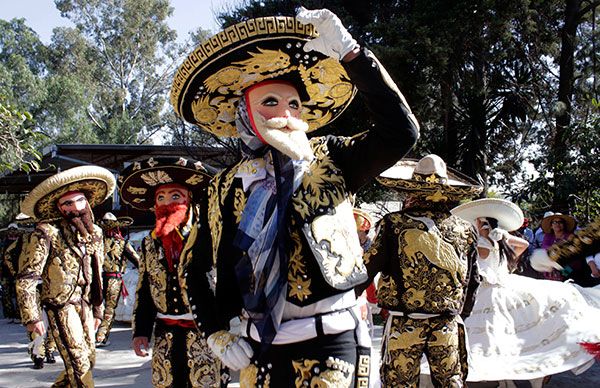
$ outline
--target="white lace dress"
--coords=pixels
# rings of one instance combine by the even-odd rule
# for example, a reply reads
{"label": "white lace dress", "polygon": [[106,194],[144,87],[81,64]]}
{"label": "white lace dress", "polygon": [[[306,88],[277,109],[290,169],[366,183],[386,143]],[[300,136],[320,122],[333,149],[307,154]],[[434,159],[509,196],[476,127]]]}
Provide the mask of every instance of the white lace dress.
{"label": "white lace dress", "polygon": [[469,353],[469,381],[529,380],[569,370],[580,372],[590,366],[593,359],[578,343],[583,341],[600,342],[600,299],[595,301],[597,294],[589,293],[584,296],[577,288],[568,283],[534,279],[509,273],[506,262],[500,262],[498,245],[480,237],[477,245],[490,250],[489,257],[479,260],[482,281],[471,316],[465,320]]}

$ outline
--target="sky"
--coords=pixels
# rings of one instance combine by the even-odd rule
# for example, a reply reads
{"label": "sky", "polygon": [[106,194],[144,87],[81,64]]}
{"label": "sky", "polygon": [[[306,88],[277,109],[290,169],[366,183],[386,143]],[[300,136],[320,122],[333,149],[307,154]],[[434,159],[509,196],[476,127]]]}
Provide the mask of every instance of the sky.
{"label": "sky", "polygon": [[[61,17],[53,0],[0,0],[0,19],[9,20],[15,18],[26,18],[26,24],[39,34],[41,41],[47,44],[51,41],[52,28],[62,26],[74,26],[69,20]],[[219,28],[214,16],[214,11],[222,10],[227,5],[236,5],[240,0],[169,0],[174,10],[172,15],[168,20],[170,27],[176,30],[178,35],[178,41],[183,42],[189,33],[199,27],[216,32]]]}

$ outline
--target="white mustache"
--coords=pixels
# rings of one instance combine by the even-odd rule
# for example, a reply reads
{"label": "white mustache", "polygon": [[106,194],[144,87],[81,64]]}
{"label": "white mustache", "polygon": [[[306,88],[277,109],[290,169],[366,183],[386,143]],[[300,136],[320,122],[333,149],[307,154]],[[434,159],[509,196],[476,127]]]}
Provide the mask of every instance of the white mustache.
{"label": "white mustache", "polygon": [[300,130],[306,132],[309,127],[308,123],[296,118],[292,117],[274,117],[264,122],[265,126],[269,128],[276,129],[281,129],[287,127],[291,130]]}
{"label": "white mustache", "polygon": [[[277,117],[267,120],[258,113],[255,117],[255,122],[256,128],[266,142],[293,160],[301,160],[310,161],[314,159],[314,155],[308,139],[306,133],[309,127],[307,123],[299,119],[292,117]],[[287,128],[288,130],[282,129]]]}

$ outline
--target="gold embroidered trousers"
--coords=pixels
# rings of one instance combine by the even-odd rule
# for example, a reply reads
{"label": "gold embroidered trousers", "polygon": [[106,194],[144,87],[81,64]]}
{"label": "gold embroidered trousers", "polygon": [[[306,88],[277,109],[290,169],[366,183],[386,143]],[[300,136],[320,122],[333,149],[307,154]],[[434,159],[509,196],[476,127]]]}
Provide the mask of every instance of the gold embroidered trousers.
{"label": "gold embroidered trousers", "polygon": [[107,342],[115,317],[115,313],[122,291],[123,281],[120,276],[108,277],[105,276],[103,289],[104,295],[104,314],[100,325],[96,334],[96,342]]}
{"label": "gold embroidered trousers", "polygon": [[222,370],[220,361],[213,355],[204,339],[195,327],[190,328],[165,324],[158,318],[155,328],[155,336],[152,357],[152,383],[155,388],[179,388],[192,387],[213,388],[226,387],[229,380],[228,375]]}
{"label": "gold embroidered trousers", "polygon": [[414,319],[404,316],[390,316],[382,342],[382,360],[381,373],[382,387],[409,387],[418,388],[421,358],[424,353],[429,363],[432,381],[435,387],[464,387],[467,374],[467,354],[465,344],[464,326],[458,317],[448,317],[442,316],[424,319]]}
{"label": "gold embroidered trousers", "polygon": [[47,310],[49,326],[63,361],[65,368],[52,387],[70,387],[85,388],[94,387],[92,371],[95,362],[94,323],[92,312],[85,302],[69,303],[61,307],[48,306]]}

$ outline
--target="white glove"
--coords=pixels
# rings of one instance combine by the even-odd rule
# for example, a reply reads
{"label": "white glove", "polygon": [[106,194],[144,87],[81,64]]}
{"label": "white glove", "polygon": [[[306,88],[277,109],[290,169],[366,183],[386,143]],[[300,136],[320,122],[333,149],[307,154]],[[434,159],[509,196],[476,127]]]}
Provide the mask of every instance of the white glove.
{"label": "white glove", "polygon": [[221,330],[214,333],[208,337],[207,342],[211,351],[220,358],[223,363],[232,370],[240,370],[248,366],[253,355],[253,351],[249,343],[241,337],[224,330]]}
{"label": "white glove", "polygon": [[500,228],[496,228],[492,230],[489,233],[488,237],[493,240],[495,241],[499,241],[503,239],[503,238],[507,238],[509,234],[506,230]]}
{"label": "white glove", "polygon": [[561,270],[564,268],[560,264],[550,259],[545,249],[537,249],[533,251],[533,252],[530,258],[530,264],[533,269],[539,272],[552,272],[554,269]]}
{"label": "white glove", "polygon": [[357,42],[350,34],[336,15],[328,9],[308,10],[304,7],[300,7],[295,18],[303,24],[313,24],[319,36],[307,42],[303,48],[305,52],[313,51],[317,51],[340,61],[350,52],[358,46]]}

